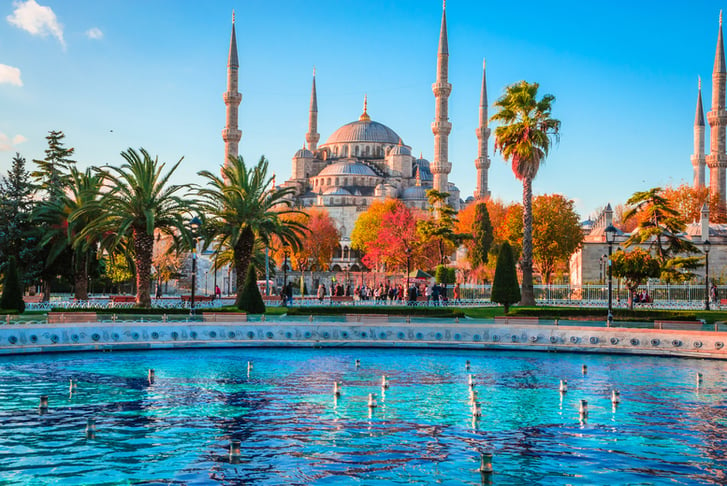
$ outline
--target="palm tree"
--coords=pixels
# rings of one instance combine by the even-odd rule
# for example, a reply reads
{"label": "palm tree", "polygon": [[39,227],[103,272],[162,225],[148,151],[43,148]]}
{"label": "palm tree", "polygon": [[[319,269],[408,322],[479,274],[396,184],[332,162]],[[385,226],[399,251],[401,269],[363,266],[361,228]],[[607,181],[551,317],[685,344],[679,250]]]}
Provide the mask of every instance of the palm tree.
{"label": "palm tree", "polygon": [[[34,221],[42,224],[45,230],[41,239],[41,244],[48,247],[46,266],[52,266],[62,254],[71,249],[73,281],[74,281],[74,299],[88,300],[88,282],[89,268],[97,248],[98,240],[93,234],[87,234],[81,237],[81,233],[97,215],[90,209],[95,207],[100,197],[101,178],[98,173],[94,174],[90,168],[82,172],[72,165],[64,176],[64,184],[61,190],[56,192],[56,197],[40,202],[34,213]],[[81,217],[75,217],[84,207],[89,209]]]}
{"label": "palm tree", "polygon": [[131,148],[121,154],[126,162],[120,167],[108,167],[97,169],[102,177],[104,194],[97,204],[87,206],[76,213],[75,218],[85,217],[90,211],[98,211],[98,214],[80,234],[81,238],[98,234],[105,250],[112,254],[121,248],[132,254],[136,273],[136,304],[147,308],[151,306],[151,271],[155,232],[171,236],[175,241],[182,237],[188,238],[188,230],[185,224],[185,216],[189,213],[190,205],[185,199],[183,191],[191,185],[173,185],[169,183],[170,177],[181,163],[182,158],[164,174],[165,163],[159,163],[158,158],[152,158],[144,148],[139,149],[141,155]]}
{"label": "palm tree", "polygon": [[278,237],[284,243],[296,248],[300,246],[300,238],[306,230],[305,224],[285,217],[300,212],[291,208],[291,196],[295,193],[293,188],[275,188],[271,177],[268,177],[268,162],[263,155],[256,165],[248,169],[242,157],[230,157],[229,162],[222,169],[222,177],[217,176],[208,171],[202,171],[198,174],[208,180],[208,186],[199,190],[198,195],[202,198],[198,206],[203,214],[205,239],[208,243],[214,240],[219,247],[228,247],[232,249],[237,288],[236,306],[240,304],[248,267],[253,257],[256,240],[260,240],[265,246],[270,246],[273,235]]}
{"label": "palm tree", "polygon": [[560,128],[560,121],[551,117],[552,105],[555,99],[554,95],[546,94],[539,101],[536,94],[540,84],[521,81],[507,87],[505,94],[496,101],[495,106],[498,110],[489,120],[501,123],[495,130],[495,150],[499,150],[505,159],[511,162],[514,175],[523,183],[523,231],[521,267],[522,273],[522,305],[535,305],[532,271],[532,182],[549,151],[552,137],[558,140]]}

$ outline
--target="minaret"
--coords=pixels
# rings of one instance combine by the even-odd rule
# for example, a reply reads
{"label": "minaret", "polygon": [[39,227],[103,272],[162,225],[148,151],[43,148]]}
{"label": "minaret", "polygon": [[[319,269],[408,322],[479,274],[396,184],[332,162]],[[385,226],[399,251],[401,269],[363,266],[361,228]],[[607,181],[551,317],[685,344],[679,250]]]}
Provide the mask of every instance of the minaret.
{"label": "minaret", "polygon": [[710,128],[710,153],[706,158],[706,163],[710,170],[710,192],[713,196],[718,194],[720,208],[725,209],[725,189],[726,185],[725,172],[727,165],[727,155],[725,151],[725,128],[727,124],[727,111],[725,111],[725,83],[727,79],[727,70],[725,66],[725,59],[722,26],[722,12],[720,12],[720,21],[713,74],[712,93],[712,105],[707,117]]}
{"label": "minaret", "polygon": [[478,156],[475,161],[475,165],[477,170],[477,183],[474,195],[475,199],[479,200],[489,197],[490,193],[488,189],[488,170],[490,166],[490,160],[488,156],[488,142],[491,131],[488,126],[488,114],[486,84],[486,67],[484,59],[483,62],[483,69],[481,95],[479,114],[479,126],[476,130],[478,142]]}
{"label": "minaret", "polygon": [[431,165],[431,171],[433,175],[433,188],[440,192],[448,192],[448,175],[451,170],[451,164],[448,160],[448,136],[451,130],[451,124],[448,120],[448,100],[452,87],[448,80],[448,48],[446,22],[446,1],[443,6],[437,61],[437,74],[436,81],[432,87],[435,98],[435,120],[432,124],[432,129],[434,136],[434,159]]}
{"label": "minaret", "polygon": [[225,154],[224,165],[228,163],[230,157],[238,157],[238,144],[241,138],[241,132],[238,128],[238,108],[242,98],[241,94],[238,91],[238,70],[239,68],[235,30],[235,15],[233,9],[232,20],[232,29],[228,59],[227,82],[227,91],[223,94],[223,98],[226,105],[226,125],[222,132],[222,137],[225,143]]}
{"label": "minaret", "polygon": [[691,157],[694,173],[693,188],[697,189],[705,187],[705,166],[706,162],[705,151],[705,125],[701,89],[701,77],[698,86],[698,95],[695,119],[694,128],[694,153]]}
{"label": "minaret", "polygon": [[313,71],[313,76],[311,97],[309,115],[309,127],[308,132],[306,135],[306,140],[308,144],[308,150],[315,153],[320,136],[317,132],[317,114],[318,116],[316,87],[315,74],[315,67]]}

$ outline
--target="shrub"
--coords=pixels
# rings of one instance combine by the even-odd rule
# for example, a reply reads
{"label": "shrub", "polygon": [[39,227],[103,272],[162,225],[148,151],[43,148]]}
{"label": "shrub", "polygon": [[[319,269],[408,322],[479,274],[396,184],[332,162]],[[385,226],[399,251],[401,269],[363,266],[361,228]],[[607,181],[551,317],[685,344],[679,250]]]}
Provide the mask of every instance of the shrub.
{"label": "shrub", "polygon": [[516,270],[511,247],[508,242],[504,242],[499,252],[496,265],[491,294],[491,301],[503,305],[505,309],[505,313],[509,312],[509,307],[513,304],[520,302],[521,298],[520,290],[517,278]]}
{"label": "shrub", "polygon": [[8,261],[6,268],[5,276],[2,294],[0,298],[0,309],[9,310],[14,310],[19,313],[23,313],[25,309],[25,304],[23,298],[23,294],[15,258],[11,256]]}

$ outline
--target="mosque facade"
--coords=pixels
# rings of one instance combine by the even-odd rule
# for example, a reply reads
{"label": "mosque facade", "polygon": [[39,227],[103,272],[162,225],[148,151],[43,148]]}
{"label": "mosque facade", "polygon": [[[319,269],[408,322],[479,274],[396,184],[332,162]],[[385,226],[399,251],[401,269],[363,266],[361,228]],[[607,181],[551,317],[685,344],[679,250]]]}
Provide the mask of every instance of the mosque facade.
{"label": "mosque facade", "polygon": [[[392,198],[400,200],[409,207],[425,210],[430,209],[426,192],[431,188],[449,194],[449,204],[458,211],[463,205],[460,190],[447,178],[453,166],[448,159],[448,141],[452,125],[449,119],[448,102],[452,87],[448,80],[448,47],[446,11],[443,7],[437,56],[437,76],[432,88],[435,100],[435,119],[431,125],[434,141],[434,156],[432,162],[420,156],[414,156],[412,148],[391,128],[370,118],[365,96],[363,111],[357,119],[338,128],[319,146],[317,93],[315,71],[313,77],[310,101],[308,131],[305,136],[306,144],[293,155],[291,177],[281,185],[294,189],[294,205],[303,208],[315,207],[325,209],[333,219],[341,234],[341,242],[331,265],[331,271],[358,271],[362,268],[359,256],[351,247],[351,233],[357,219],[374,201]],[[226,125],[222,135],[225,145],[225,162],[231,156],[236,157],[241,133],[237,126],[237,111],[242,97],[238,92],[238,71],[239,67],[233,14],[232,31],[228,61],[227,91],[223,94],[226,107]],[[478,156],[474,163],[477,173],[477,188],[474,196],[478,199],[489,196],[487,173],[490,163],[487,147],[490,131],[487,125],[487,101],[484,65],[480,109],[480,125],[476,133],[478,141]]]}

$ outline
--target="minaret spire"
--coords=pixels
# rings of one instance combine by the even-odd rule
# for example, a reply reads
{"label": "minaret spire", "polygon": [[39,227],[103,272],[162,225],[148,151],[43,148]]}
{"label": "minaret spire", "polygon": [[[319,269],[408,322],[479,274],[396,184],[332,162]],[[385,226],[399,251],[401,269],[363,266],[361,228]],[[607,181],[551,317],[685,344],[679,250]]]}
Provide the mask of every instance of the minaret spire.
{"label": "minaret spire", "polygon": [[490,160],[488,156],[488,144],[491,131],[488,125],[488,103],[486,85],[486,63],[483,59],[483,68],[481,94],[479,113],[479,126],[476,130],[478,142],[478,156],[475,161],[475,165],[477,170],[477,183],[474,195],[475,199],[484,199],[490,196],[490,192],[488,189],[488,170],[490,166]]}
{"label": "minaret spire", "polygon": [[321,136],[317,132],[317,122],[318,112],[317,103],[316,82],[315,78],[316,74],[315,67],[313,69],[313,76],[311,97],[309,115],[309,127],[308,132],[306,135],[306,140],[308,144],[308,150],[315,152],[317,148],[317,144]]}
{"label": "minaret spire", "polygon": [[232,27],[227,68],[227,90],[223,95],[224,102],[226,106],[226,125],[222,132],[222,137],[225,143],[225,152],[224,165],[228,164],[230,157],[238,157],[238,145],[241,138],[241,132],[238,128],[238,108],[242,98],[241,94],[238,91],[238,74],[239,66],[235,28],[235,15],[233,9],[232,18]]}
{"label": "minaret spire", "polygon": [[360,114],[359,121],[370,121],[370,117],[367,112],[367,95],[366,93],[364,97],[363,112],[361,116]]}
{"label": "minaret spire", "polygon": [[451,131],[451,124],[448,118],[448,100],[452,87],[448,80],[448,56],[449,58],[446,22],[446,3],[443,4],[442,20],[441,24],[437,60],[437,73],[436,81],[432,87],[435,98],[435,119],[431,126],[434,136],[434,159],[431,166],[431,171],[433,175],[433,188],[440,192],[449,192],[448,175],[451,170],[451,164],[448,160],[448,136]]}
{"label": "minaret spire", "polygon": [[698,95],[695,119],[694,128],[694,152],[691,158],[694,172],[693,185],[694,189],[705,187],[705,166],[706,162],[705,149],[705,125],[701,89],[701,76],[698,82]]}
{"label": "minaret spire", "polygon": [[725,110],[725,86],[727,79],[727,70],[725,66],[725,60],[722,21],[722,12],[720,12],[720,21],[712,81],[712,103],[711,110],[707,115],[707,119],[710,126],[710,153],[706,158],[706,164],[710,170],[710,194],[718,195],[720,211],[724,211],[725,203],[726,185],[727,181],[725,177],[727,166],[726,140],[727,114]]}

